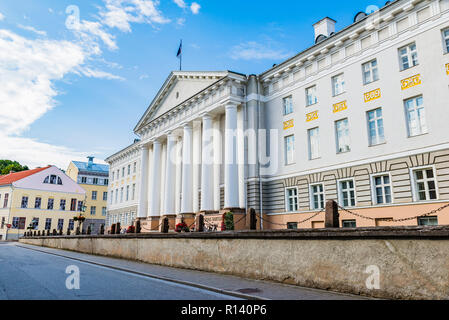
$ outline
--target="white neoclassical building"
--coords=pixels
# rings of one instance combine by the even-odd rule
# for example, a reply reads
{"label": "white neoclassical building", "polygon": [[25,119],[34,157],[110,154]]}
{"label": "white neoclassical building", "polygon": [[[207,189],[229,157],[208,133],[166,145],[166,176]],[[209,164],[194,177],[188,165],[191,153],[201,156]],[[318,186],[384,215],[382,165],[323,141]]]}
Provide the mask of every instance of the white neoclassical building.
{"label": "white neoclassical building", "polygon": [[[352,25],[336,32],[334,19],[326,18],[314,25],[316,44],[259,75],[246,75],[233,72],[172,72],[135,128],[140,141],[107,159],[111,167],[111,175],[136,162],[134,208],[138,218],[145,222],[148,230],[156,229],[163,217],[192,220],[196,214],[214,215],[219,212],[232,211],[238,216],[253,207],[263,219],[259,226],[269,229],[283,228],[319,228],[324,226],[324,214],[320,213],[326,200],[336,200],[342,206],[368,218],[363,218],[341,211],[342,227],[364,226],[449,224],[449,212],[431,212],[449,202],[449,134],[446,128],[449,121],[448,103],[449,97],[449,0],[396,0],[370,14],[358,13]],[[111,176],[111,214],[119,214],[122,185],[126,191],[126,176],[119,174],[119,178]],[[396,221],[428,212],[432,214],[404,221]]]}

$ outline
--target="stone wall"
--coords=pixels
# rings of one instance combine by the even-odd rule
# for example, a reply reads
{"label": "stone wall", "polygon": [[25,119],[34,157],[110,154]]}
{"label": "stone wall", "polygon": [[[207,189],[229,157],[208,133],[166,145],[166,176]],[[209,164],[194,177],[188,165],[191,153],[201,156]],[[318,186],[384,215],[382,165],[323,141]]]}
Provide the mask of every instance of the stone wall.
{"label": "stone wall", "polygon": [[[302,286],[370,296],[381,298],[404,299],[449,299],[449,227],[407,227],[396,228],[326,229],[319,230],[250,232],[177,234],[155,234],[145,235],[54,237],[20,239],[22,243],[126,259],[167,266],[230,274],[250,278],[273,281]],[[374,284],[372,276],[377,267],[380,272],[379,289],[368,289],[367,282]]]}

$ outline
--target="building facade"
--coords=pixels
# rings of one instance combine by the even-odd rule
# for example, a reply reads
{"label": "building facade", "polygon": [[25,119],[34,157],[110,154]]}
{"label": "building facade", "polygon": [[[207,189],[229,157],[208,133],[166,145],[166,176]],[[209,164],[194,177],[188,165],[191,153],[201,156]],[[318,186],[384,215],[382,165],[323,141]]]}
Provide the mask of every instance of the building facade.
{"label": "building facade", "polygon": [[[28,231],[29,226],[33,227],[31,231],[46,231],[61,230],[65,233],[67,229],[74,230],[76,224],[73,219],[78,214],[85,197],[85,193],[84,189],[67,176],[64,172],[53,166],[4,175],[0,179],[0,240],[14,240]],[[12,228],[7,228],[9,224]]]}
{"label": "building facade", "polygon": [[106,224],[108,230],[112,224],[120,223],[123,229],[132,225],[137,217],[138,203],[138,197],[140,189],[140,141],[136,140],[134,143],[120,152],[110,157],[106,160],[110,165],[110,173],[109,177],[110,181],[108,207]]}
{"label": "building facade", "polygon": [[87,231],[87,229],[90,225],[92,234],[99,234],[102,225],[105,226],[107,213],[108,188],[109,182],[109,165],[95,164],[94,161],[94,157],[88,157],[88,162],[72,161],[69,165],[67,171],[67,175],[73,179],[77,183],[86,191],[86,197],[84,205],[86,210],[83,214],[86,219],[82,225],[82,231]]}
{"label": "building facade", "polygon": [[[180,220],[189,218],[199,213],[207,215],[227,211],[238,213],[253,207],[263,219],[258,219],[264,229],[293,228],[319,228],[324,226],[324,205],[327,200],[334,200],[349,211],[341,210],[341,227],[449,224],[449,210],[433,211],[449,203],[449,135],[445,129],[449,116],[446,107],[449,95],[449,0],[396,0],[368,15],[359,13],[353,24],[336,33],[334,20],[326,18],[314,25],[316,45],[259,75],[248,76],[233,72],[172,72],[134,130],[139,137],[140,170],[137,215],[151,229],[157,227],[163,217]],[[112,165],[126,149],[110,159]],[[431,213],[425,217],[415,217],[426,213]]]}

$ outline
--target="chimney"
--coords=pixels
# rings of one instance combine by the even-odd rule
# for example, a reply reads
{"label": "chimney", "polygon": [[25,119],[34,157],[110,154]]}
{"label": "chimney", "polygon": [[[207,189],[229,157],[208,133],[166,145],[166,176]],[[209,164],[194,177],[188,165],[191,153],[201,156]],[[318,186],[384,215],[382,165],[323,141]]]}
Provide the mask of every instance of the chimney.
{"label": "chimney", "polygon": [[317,43],[323,39],[330,37],[331,35],[335,33],[335,29],[336,21],[328,17],[326,17],[313,25],[315,32],[315,43]]}
{"label": "chimney", "polygon": [[87,157],[88,159],[88,169],[91,169],[93,164],[94,157],[92,156]]}

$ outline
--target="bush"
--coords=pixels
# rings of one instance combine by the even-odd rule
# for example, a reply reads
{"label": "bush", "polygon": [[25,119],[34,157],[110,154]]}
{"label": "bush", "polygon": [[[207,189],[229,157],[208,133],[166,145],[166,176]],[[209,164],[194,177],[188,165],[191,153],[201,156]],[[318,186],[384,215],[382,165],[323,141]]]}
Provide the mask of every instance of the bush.
{"label": "bush", "polygon": [[227,212],[229,213],[225,213],[223,217],[222,231],[233,231],[235,230],[234,219],[234,214],[231,212]]}

